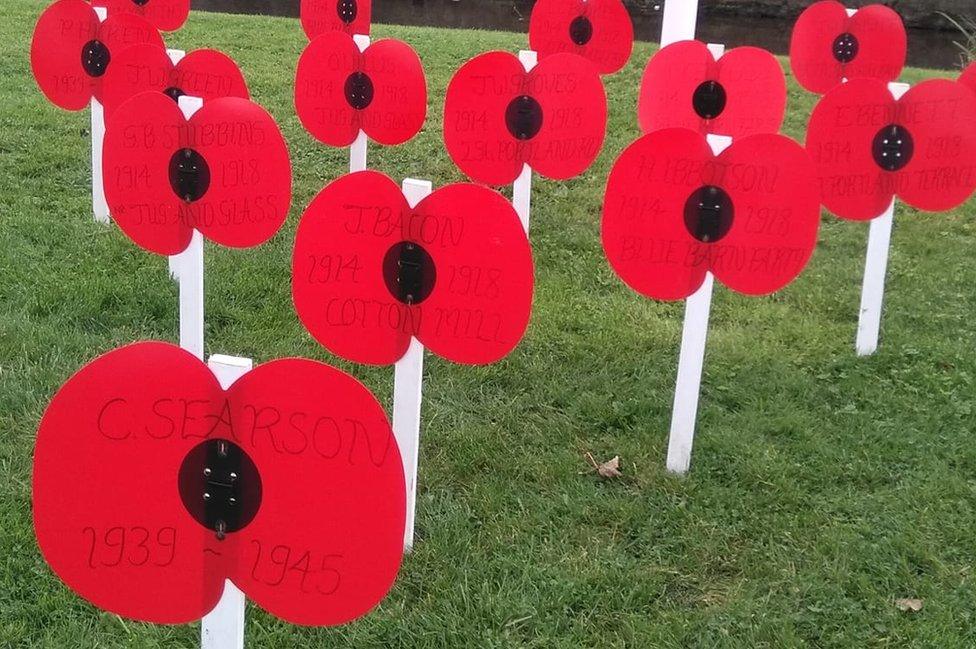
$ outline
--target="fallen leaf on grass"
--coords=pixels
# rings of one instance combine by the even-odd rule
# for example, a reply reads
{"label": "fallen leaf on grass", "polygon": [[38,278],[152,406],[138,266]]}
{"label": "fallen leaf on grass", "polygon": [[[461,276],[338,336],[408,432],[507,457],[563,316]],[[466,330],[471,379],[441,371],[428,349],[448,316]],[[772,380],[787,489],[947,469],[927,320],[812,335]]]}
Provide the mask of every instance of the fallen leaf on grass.
{"label": "fallen leaf on grass", "polygon": [[904,612],[919,612],[923,607],[923,600],[912,598],[902,598],[894,600],[895,606],[900,610]]}
{"label": "fallen leaf on grass", "polygon": [[596,462],[591,453],[587,452],[586,457],[589,461],[598,475],[602,478],[607,479],[619,478],[623,475],[620,469],[620,460],[619,456],[615,456],[608,461],[600,463]]}

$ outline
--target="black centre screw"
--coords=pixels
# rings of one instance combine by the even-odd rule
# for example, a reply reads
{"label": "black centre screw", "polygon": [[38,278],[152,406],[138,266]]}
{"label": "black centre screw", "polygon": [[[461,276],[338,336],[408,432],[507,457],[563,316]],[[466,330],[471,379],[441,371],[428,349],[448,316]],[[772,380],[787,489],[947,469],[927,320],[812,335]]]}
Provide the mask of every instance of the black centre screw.
{"label": "black centre screw", "polygon": [[859,48],[859,44],[857,38],[848,31],[839,35],[834,41],[832,47],[832,53],[836,60],[842,63],[847,63],[853,60],[857,55]]}
{"label": "black centre screw", "polygon": [[512,100],[506,109],[505,118],[506,126],[511,135],[519,140],[528,140],[534,137],[541,129],[543,122],[543,112],[541,106],[536,99],[527,95],[522,95]]}
{"label": "black centre screw", "polygon": [[336,7],[337,13],[341,21],[346,24],[352,23],[357,18],[358,10],[356,0],[339,0]]}
{"label": "black centre screw", "polygon": [[348,76],[344,85],[344,93],[347,101],[351,107],[358,110],[362,110],[368,107],[372,102],[374,95],[374,88],[369,76],[362,72],[358,71]]}
{"label": "black centre screw", "polygon": [[887,171],[896,171],[905,167],[911,161],[914,151],[914,144],[912,136],[906,128],[898,124],[888,124],[877,133],[872,142],[872,156],[877,165]]}
{"label": "black centre screw", "polygon": [[251,522],[259,510],[262,498],[262,485],[260,476],[254,463],[243,449],[231,441],[222,439],[211,439],[198,444],[186,455],[179,470],[178,485],[181,500],[189,514],[204,527],[213,531],[219,540],[223,540],[227,534],[240,530]]}
{"label": "black centre screw", "polygon": [[172,99],[173,101],[178,102],[179,98],[186,93],[179,88],[175,87],[169,87],[162,91],[166,95]]}
{"label": "black centre screw", "polygon": [[90,77],[101,77],[106,71],[111,59],[110,53],[106,45],[100,41],[96,40],[90,40],[82,47],[81,56],[81,63],[84,70]]}
{"label": "black centre screw", "polygon": [[701,118],[711,120],[717,117],[723,112],[727,102],[727,94],[722,85],[714,80],[702,82],[695,90],[692,97],[692,104],[695,111]]}
{"label": "black centre screw", "polygon": [[410,305],[420,304],[430,296],[436,282],[436,269],[433,259],[420,244],[409,241],[401,241],[390,248],[384,256],[383,265],[384,282],[392,295],[400,302]]}
{"label": "black centre screw", "polygon": [[189,203],[196,201],[203,197],[209,187],[211,176],[208,164],[201,154],[190,148],[183,148],[174,153],[170,160],[169,167],[169,179],[171,187],[178,197]]}
{"label": "black centre screw", "polygon": [[569,33],[572,42],[579,46],[584,46],[591,40],[593,33],[593,27],[591,22],[586,16],[578,16],[570,22]]}
{"label": "black centre screw", "polygon": [[715,243],[726,236],[732,225],[734,214],[734,209],[731,199],[721,187],[706,185],[694,191],[687,200],[684,209],[684,221],[687,230],[694,238],[704,243]]}

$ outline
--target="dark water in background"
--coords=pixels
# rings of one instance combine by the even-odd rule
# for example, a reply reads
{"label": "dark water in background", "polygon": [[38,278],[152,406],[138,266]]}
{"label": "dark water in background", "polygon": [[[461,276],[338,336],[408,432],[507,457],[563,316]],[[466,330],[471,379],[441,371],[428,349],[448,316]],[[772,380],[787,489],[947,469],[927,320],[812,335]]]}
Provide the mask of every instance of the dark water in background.
{"label": "dark water in background", "polygon": [[[373,19],[374,23],[488,29],[521,32],[527,32],[531,3],[525,0],[506,2],[487,0],[373,0]],[[778,54],[787,54],[792,22],[778,19],[755,18],[735,19],[727,15],[711,14],[703,8],[699,13],[698,39],[708,42],[724,43],[729,48],[741,45],[760,46]],[[952,43],[959,38],[954,32],[909,28],[909,65],[933,68],[958,68],[960,61],[960,50]],[[192,8],[200,10],[298,17],[299,0],[192,0]],[[633,15],[636,39],[644,41],[657,41],[660,34],[661,11],[652,2],[644,12]]]}

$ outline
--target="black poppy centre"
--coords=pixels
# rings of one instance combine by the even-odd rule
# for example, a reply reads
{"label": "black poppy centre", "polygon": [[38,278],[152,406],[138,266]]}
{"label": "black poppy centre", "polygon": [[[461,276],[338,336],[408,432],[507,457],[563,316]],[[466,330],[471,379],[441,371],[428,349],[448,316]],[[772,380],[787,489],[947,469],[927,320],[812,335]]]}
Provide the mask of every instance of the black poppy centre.
{"label": "black poppy centre", "polygon": [[147,5],[149,2],[149,0],[132,0],[133,4],[134,4],[141,7]]}
{"label": "black poppy centre", "polygon": [[183,200],[187,202],[193,202],[202,198],[209,188],[211,177],[209,166],[203,156],[193,148],[182,148],[175,152],[169,162],[169,179],[172,190]]}
{"label": "black poppy centre", "polygon": [[872,156],[877,165],[887,171],[897,171],[903,168],[911,161],[914,151],[914,144],[912,136],[906,128],[898,124],[889,124],[880,130],[875,136],[872,143]]}
{"label": "black poppy centre", "polygon": [[180,497],[188,513],[201,525],[214,532],[219,540],[223,540],[227,534],[241,530],[253,520],[260,508],[262,497],[262,483],[256,465],[244,450],[230,440],[212,439],[203,442],[191,449],[182,462],[178,477],[178,486]]}
{"label": "black poppy centre", "polygon": [[179,98],[186,94],[181,88],[171,86],[162,91],[163,93],[169,97],[174,101],[178,102]]}
{"label": "black poppy centre", "polygon": [[372,102],[374,95],[374,87],[372,82],[368,75],[361,71],[357,71],[349,75],[346,80],[344,86],[344,91],[345,97],[350,106],[358,110],[366,109]]}
{"label": "black poppy centre", "polygon": [[536,99],[528,95],[521,95],[512,100],[506,109],[505,116],[506,127],[511,135],[519,140],[528,140],[536,136],[541,129],[543,122],[543,109]]}
{"label": "black poppy centre", "polygon": [[727,102],[727,95],[725,89],[719,82],[713,80],[709,80],[700,84],[695,90],[692,97],[692,104],[695,111],[701,118],[709,120],[714,119],[723,112]]}
{"label": "black poppy centre", "polygon": [[839,35],[834,41],[832,45],[832,52],[835,59],[841,63],[848,63],[856,57],[859,49],[859,44],[857,38],[848,31]]}
{"label": "black poppy centre", "polygon": [[593,33],[593,26],[590,20],[585,16],[579,16],[571,21],[569,29],[570,38],[575,45],[584,46],[591,40]]}
{"label": "black poppy centre", "polygon": [[337,15],[343,23],[350,24],[357,18],[358,10],[356,0],[339,0],[336,6]]}
{"label": "black poppy centre", "polygon": [[432,257],[420,244],[409,241],[401,241],[390,248],[384,256],[383,265],[383,276],[387,289],[399,302],[409,305],[417,305],[427,299],[432,292],[436,281],[436,269]]}
{"label": "black poppy centre", "polygon": [[100,41],[96,40],[90,40],[82,47],[81,56],[81,64],[84,71],[91,77],[100,77],[104,75],[111,60],[111,56],[108,47]]}
{"label": "black poppy centre", "polygon": [[704,243],[714,243],[725,237],[731,228],[734,217],[734,207],[729,196],[722,188],[711,185],[705,185],[694,191],[687,200],[684,207],[684,222],[687,230],[694,238]]}

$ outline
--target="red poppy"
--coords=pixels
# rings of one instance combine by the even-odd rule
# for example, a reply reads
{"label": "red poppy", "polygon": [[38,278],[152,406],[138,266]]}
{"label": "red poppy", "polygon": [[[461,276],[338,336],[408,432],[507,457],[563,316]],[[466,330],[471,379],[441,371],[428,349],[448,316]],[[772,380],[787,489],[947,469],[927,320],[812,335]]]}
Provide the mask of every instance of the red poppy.
{"label": "red poppy", "polygon": [[569,179],[583,172],[593,161],[601,149],[606,132],[607,102],[603,84],[594,65],[582,57],[571,54],[555,54],[545,58],[527,73],[518,58],[511,54],[499,51],[482,54],[464,64],[453,77],[448,86],[444,111],[444,138],[448,152],[461,171],[476,181],[497,185],[513,183],[526,163],[540,175],[559,180]]}
{"label": "red poppy", "polygon": [[860,8],[853,16],[848,16],[845,6],[835,0],[822,0],[811,5],[802,12],[794,26],[790,47],[791,66],[799,84],[809,91],[823,94],[846,79],[866,77],[888,82],[897,79],[906,63],[907,37],[901,17],[893,10],[879,3]]}
{"label": "red poppy", "polygon": [[264,610],[292,623],[315,626],[340,624],[365,614],[387,595],[401,563],[405,510],[405,481],[399,451],[387,418],[376,398],[356,379],[323,363],[294,358],[271,361],[250,371],[224,391],[208,367],[191,354],[167,342],[141,342],[110,351],[81,369],[59,389],[40,422],[34,455],[33,498],[35,532],[42,554],[55,573],[72,589],[99,608],[136,620],[174,624],[197,620],[216,606],[228,578]]}
{"label": "red poppy", "polygon": [[814,250],[820,218],[820,206],[813,164],[799,143],[778,134],[755,134],[736,141],[716,157],[704,136],[688,129],[665,129],[645,135],[625,149],[612,168],[606,189],[602,225],[602,245],[614,271],[633,289],[649,297],[664,300],[683,299],[697,291],[709,270],[732,290],[751,295],[761,295],[782,289],[800,273]]}
{"label": "red poppy", "polygon": [[944,211],[963,203],[976,187],[976,96],[960,84],[946,80],[930,80],[913,87],[899,101],[894,99],[884,82],[871,79],[856,79],[836,87],[821,99],[810,117],[806,145],[820,176],[822,199],[825,207],[842,218],[857,220],[873,219],[883,213],[896,195],[911,206],[927,211]]}
{"label": "red poppy", "polygon": [[139,246],[161,255],[174,255],[187,248],[194,228],[218,244],[233,247],[249,247],[261,244],[275,234],[286,218],[291,199],[291,169],[287,146],[274,120],[263,108],[243,98],[227,97],[208,102],[188,121],[176,103],[162,93],[148,92],[137,95],[120,106],[108,121],[103,150],[103,168],[106,198],[112,214],[121,229]]}
{"label": "red poppy", "polygon": [[959,82],[976,92],[976,63],[972,63],[964,70],[959,78]]}
{"label": "red poppy", "polygon": [[641,128],[644,132],[673,127],[689,128],[704,133],[714,133],[738,138],[756,133],[778,133],[784,117],[787,97],[785,77],[778,61],[768,51],[754,47],[739,47],[726,52],[717,62],[704,43],[690,40],[676,42],[661,49],[648,63],[642,79],[638,105],[638,115]]}
{"label": "red poppy", "polygon": [[389,365],[403,356],[413,336],[436,354],[458,363],[483,364],[499,360],[515,347],[523,335],[530,316],[533,288],[533,261],[527,237],[511,204],[495,191],[473,184],[454,184],[441,187],[411,209],[398,186],[389,177],[371,170],[346,175],[327,186],[311,203],[298,226],[293,258],[292,291],[297,313],[309,332],[333,353],[356,362]]}
{"label": "red poppy", "polygon": [[631,54],[634,39],[633,26],[628,12],[621,0],[538,0],[532,10],[529,26],[529,45],[542,58],[558,53],[570,53],[580,55],[594,63],[601,74],[610,74],[618,71],[625,66]]}
{"label": "red poppy", "polygon": [[138,15],[144,18],[159,30],[170,32],[181,28],[187,20],[190,10],[190,0],[91,0],[94,6],[107,8],[109,16],[121,13],[129,13]]}
{"label": "red poppy", "polygon": [[340,31],[350,35],[359,34],[366,35],[370,34],[371,20],[371,0],[300,0],[300,19],[303,29],[310,40],[322,34],[333,31]]}
{"label": "red poppy", "polygon": [[132,13],[114,14],[101,23],[93,8],[83,0],[58,0],[44,11],[36,24],[31,45],[31,64],[35,80],[44,94],[54,104],[66,110],[80,110],[88,106],[93,97],[101,101],[103,90],[103,77],[111,66],[112,57],[127,46],[139,43],[149,43],[164,49],[163,40],[156,29],[144,19]]}
{"label": "red poppy", "polygon": [[227,55],[213,49],[203,49],[191,51],[174,66],[165,49],[149,44],[138,44],[121,49],[104,76],[103,100],[106,115],[110,116],[118,106],[137,94],[148,91],[162,92],[175,100],[184,95],[199,97],[207,102],[222,97],[250,98],[247,85],[236,63]]}
{"label": "red poppy", "polygon": [[425,122],[427,106],[427,90],[423,67],[415,51],[403,41],[388,39],[375,41],[362,53],[350,35],[339,32],[329,32],[315,38],[305,49],[298,62],[295,85],[295,105],[300,121],[313,137],[331,146],[349,146],[362,130],[373,140],[386,145],[400,144],[415,136]]}

